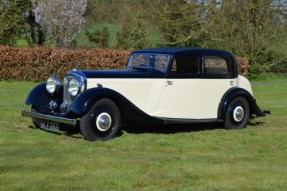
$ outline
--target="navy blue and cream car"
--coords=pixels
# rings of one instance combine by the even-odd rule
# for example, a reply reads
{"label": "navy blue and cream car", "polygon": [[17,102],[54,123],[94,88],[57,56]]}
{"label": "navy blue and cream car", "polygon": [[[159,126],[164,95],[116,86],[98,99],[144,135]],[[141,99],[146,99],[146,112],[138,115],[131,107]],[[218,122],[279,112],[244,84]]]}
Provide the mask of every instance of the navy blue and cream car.
{"label": "navy blue and cream car", "polygon": [[184,123],[213,122],[221,122],[228,129],[237,129],[246,127],[250,116],[264,116],[266,112],[261,110],[253,97],[251,85],[245,77],[238,75],[235,58],[230,52],[220,50],[196,48],[155,48],[151,49],[137,50],[131,53],[125,70],[69,70],[63,81],[52,75],[48,79],[46,83],[41,83],[32,90],[26,100],[26,109],[22,109],[22,115],[31,117],[36,127],[58,131],[61,125],[79,126],[84,138],[91,141],[96,140],[106,140],[115,137],[123,124],[154,124],[158,125]]}

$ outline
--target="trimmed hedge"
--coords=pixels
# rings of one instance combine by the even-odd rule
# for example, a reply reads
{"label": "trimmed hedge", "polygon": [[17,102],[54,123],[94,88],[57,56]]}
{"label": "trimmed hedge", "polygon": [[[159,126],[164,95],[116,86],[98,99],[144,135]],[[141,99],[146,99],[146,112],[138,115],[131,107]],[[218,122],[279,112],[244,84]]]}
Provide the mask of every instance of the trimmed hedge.
{"label": "trimmed hedge", "polygon": [[130,51],[125,50],[107,49],[96,48],[94,49],[74,49],[52,48],[41,47],[27,48],[18,48],[7,46],[0,46],[0,80],[19,80],[40,81],[44,81],[52,74],[54,74],[61,79],[62,79],[67,71],[73,69],[76,65],[78,69],[120,69],[125,68]]}
{"label": "trimmed hedge", "polygon": [[[83,69],[87,70],[92,69],[123,69],[126,65],[130,51],[126,50],[97,48],[93,49],[69,49],[45,47],[22,48],[18,48],[7,46],[0,46],[0,80],[17,80],[40,81],[45,81],[51,74],[55,74],[60,80],[64,77],[67,71],[73,69],[76,65],[78,69]],[[239,73],[247,75],[248,61],[246,58],[236,57]]]}

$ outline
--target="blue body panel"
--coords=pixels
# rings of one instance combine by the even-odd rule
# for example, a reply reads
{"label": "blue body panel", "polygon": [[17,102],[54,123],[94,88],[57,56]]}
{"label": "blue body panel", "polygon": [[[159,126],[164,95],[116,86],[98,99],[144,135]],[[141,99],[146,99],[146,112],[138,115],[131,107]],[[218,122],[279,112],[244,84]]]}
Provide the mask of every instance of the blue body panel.
{"label": "blue body panel", "polygon": [[63,88],[62,86],[52,95],[49,94],[46,89],[46,83],[42,83],[33,88],[26,99],[25,104],[33,106],[38,112],[43,113],[49,113],[48,106],[49,106],[49,102],[52,100],[54,101],[59,105],[62,103],[63,99]]}
{"label": "blue body panel", "polygon": [[138,108],[131,102],[129,100],[119,93],[113,90],[106,88],[92,88],[85,91],[76,98],[70,108],[69,111],[66,116],[70,118],[79,118],[86,114],[97,101],[103,98],[107,98],[115,102],[119,108],[124,122],[129,122],[136,123],[136,122],[152,124],[163,124],[164,122],[165,121],[155,118],[154,118],[148,115]]}
{"label": "blue body panel", "polygon": [[87,77],[85,78],[164,78],[165,76],[165,74],[157,72],[146,72],[138,71],[120,70],[84,70],[80,71]]}
{"label": "blue body panel", "polygon": [[168,48],[151,48],[139,50],[135,50],[131,53],[150,53],[169,54],[174,55],[193,54],[203,54],[220,55],[230,57],[234,57],[233,54],[227,51],[215,49],[201,48],[197,48],[179,47],[170,47]]}
{"label": "blue body panel", "polygon": [[218,110],[218,119],[224,119],[227,109],[228,105],[232,100],[233,99],[238,96],[241,96],[247,99],[248,102],[250,107],[250,113],[255,115],[258,116],[265,116],[265,114],[259,107],[256,102],[256,101],[250,93],[244,89],[235,87],[236,88],[231,88],[231,89],[227,91],[221,100]]}
{"label": "blue body panel", "polygon": [[32,89],[32,91],[31,91],[26,99],[25,103],[26,105],[30,105],[36,109],[40,112],[45,112],[44,109],[49,103],[49,102],[51,95],[47,92],[46,87],[46,83],[41,83]]}

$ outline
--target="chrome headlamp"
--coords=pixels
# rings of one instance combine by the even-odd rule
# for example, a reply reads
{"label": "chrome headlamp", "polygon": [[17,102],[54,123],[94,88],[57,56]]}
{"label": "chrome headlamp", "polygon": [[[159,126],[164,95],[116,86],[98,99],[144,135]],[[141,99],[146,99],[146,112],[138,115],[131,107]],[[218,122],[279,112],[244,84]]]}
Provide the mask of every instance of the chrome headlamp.
{"label": "chrome headlamp", "polygon": [[46,83],[46,90],[51,94],[53,94],[59,87],[60,89],[61,83],[61,82],[57,77],[52,75],[52,76],[49,77]]}
{"label": "chrome headlamp", "polygon": [[72,78],[72,80],[71,78],[68,84],[68,90],[71,96],[75,97],[76,96],[82,91],[83,91],[84,87],[84,83],[81,80],[76,78]]}

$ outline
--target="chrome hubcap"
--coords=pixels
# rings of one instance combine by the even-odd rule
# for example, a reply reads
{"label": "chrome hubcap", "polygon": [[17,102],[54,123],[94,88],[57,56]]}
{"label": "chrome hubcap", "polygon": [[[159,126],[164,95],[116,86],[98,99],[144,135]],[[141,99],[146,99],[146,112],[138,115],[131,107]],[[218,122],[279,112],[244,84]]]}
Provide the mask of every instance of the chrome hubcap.
{"label": "chrome hubcap", "polygon": [[103,132],[108,130],[111,126],[112,122],[111,116],[107,113],[102,113],[97,117],[96,121],[96,125],[99,130]]}
{"label": "chrome hubcap", "polygon": [[237,122],[243,121],[242,120],[244,117],[244,110],[241,106],[237,106],[234,110],[233,115],[234,120]]}

